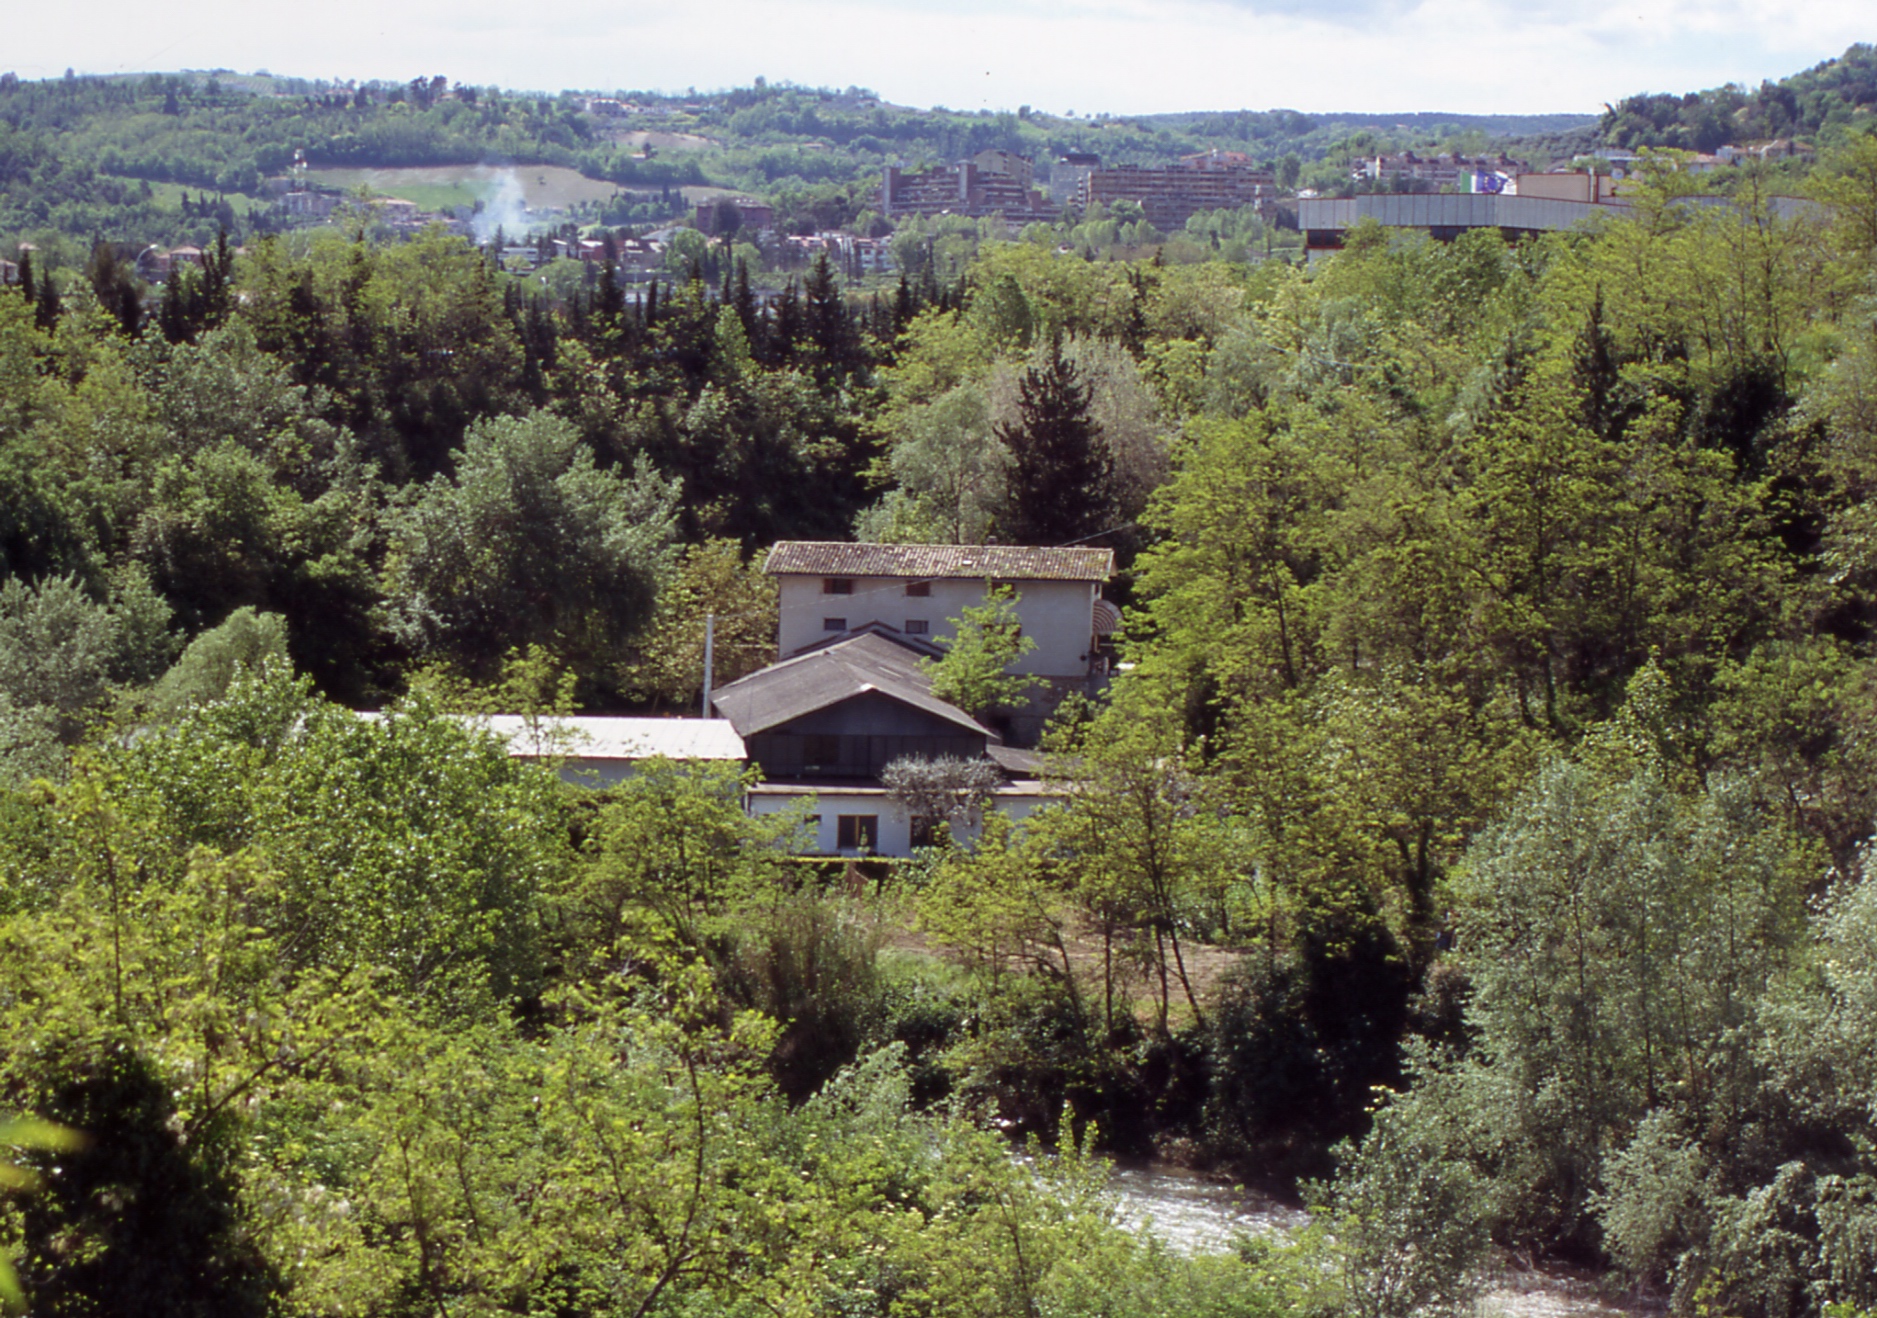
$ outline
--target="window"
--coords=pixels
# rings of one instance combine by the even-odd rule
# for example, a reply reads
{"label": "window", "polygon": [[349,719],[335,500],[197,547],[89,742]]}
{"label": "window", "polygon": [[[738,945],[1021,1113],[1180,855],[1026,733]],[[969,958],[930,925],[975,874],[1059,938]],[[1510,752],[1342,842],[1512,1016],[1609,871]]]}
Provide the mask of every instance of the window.
{"label": "window", "polygon": [[914,848],[934,846],[936,842],[936,832],[935,823],[931,818],[916,815],[911,818],[910,827],[910,843]]}
{"label": "window", "polygon": [[820,836],[821,818],[819,814],[805,816],[802,824],[804,840],[809,848],[818,850],[820,845]]}
{"label": "window", "polygon": [[908,635],[926,635],[929,631],[929,622],[925,619],[909,619],[905,621],[904,632]]}
{"label": "window", "polygon": [[841,850],[877,850],[878,815],[842,815],[837,817],[837,848]]}
{"label": "window", "polygon": [[834,632],[846,631],[847,627],[846,619],[842,617],[823,617],[823,631]]}
{"label": "window", "polygon": [[822,593],[830,595],[851,595],[853,591],[853,580],[844,578],[824,578],[822,584]]}
{"label": "window", "polygon": [[805,768],[822,768],[837,764],[840,757],[839,738],[828,735],[809,735],[804,737],[804,748],[803,759]]}
{"label": "window", "polygon": [[929,597],[931,583],[927,581],[915,581],[906,583],[905,594],[909,597]]}

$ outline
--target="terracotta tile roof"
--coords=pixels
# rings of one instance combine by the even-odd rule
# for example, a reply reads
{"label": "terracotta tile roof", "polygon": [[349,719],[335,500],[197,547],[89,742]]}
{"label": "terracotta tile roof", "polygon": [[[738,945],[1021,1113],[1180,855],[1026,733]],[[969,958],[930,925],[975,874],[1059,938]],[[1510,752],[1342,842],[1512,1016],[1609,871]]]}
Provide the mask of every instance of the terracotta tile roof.
{"label": "terracotta tile roof", "polygon": [[934,579],[971,579],[1105,581],[1113,574],[1113,551],[1107,548],[913,544],[868,544],[783,541],[774,546],[765,564],[767,575],[796,574],[822,576],[877,576]]}

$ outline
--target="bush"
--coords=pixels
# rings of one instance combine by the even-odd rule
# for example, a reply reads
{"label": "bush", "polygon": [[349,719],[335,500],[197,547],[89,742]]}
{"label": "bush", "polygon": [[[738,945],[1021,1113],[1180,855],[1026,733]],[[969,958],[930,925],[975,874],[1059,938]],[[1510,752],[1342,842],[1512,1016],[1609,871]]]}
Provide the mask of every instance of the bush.
{"label": "bush", "polygon": [[878,931],[857,917],[852,907],[836,899],[803,894],[783,898],[770,907],[747,910],[742,931],[729,934],[718,950],[718,981],[726,999],[735,1005],[764,1012],[784,1026],[766,1065],[780,1090],[794,1103],[806,1099],[842,1067],[854,1062],[863,1042],[876,1035],[884,1004],[877,958],[881,940]]}

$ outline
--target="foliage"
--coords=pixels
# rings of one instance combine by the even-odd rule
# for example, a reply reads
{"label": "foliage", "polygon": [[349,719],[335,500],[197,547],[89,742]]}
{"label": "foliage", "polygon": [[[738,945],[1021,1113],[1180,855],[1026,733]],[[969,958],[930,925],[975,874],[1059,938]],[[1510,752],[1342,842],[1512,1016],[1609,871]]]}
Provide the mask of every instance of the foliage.
{"label": "foliage", "polygon": [[1113,457],[1099,435],[1090,414],[1092,395],[1072,362],[1065,356],[1059,339],[1051,339],[1048,359],[1026,371],[1019,385],[1018,421],[996,431],[1010,456],[1003,506],[997,526],[1008,543],[1031,545],[1075,544],[1106,530],[1113,506]]}
{"label": "foliage", "polygon": [[224,699],[239,676],[256,674],[270,663],[278,668],[289,664],[285,618],[244,607],[235,611],[217,627],[194,638],[177,661],[153,686],[148,697],[151,714],[158,719],[173,718],[196,706]]}
{"label": "foliage", "polygon": [[1003,778],[996,766],[985,760],[967,761],[950,756],[929,760],[903,758],[889,762],[881,772],[881,782],[913,818],[954,828],[976,826],[982,822],[982,809]]}
{"label": "foliage", "polygon": [[1427,1127],[1439,1116],[1422,1111],[1411,1115],[1391,1106],[1381,1109],[1360,1145],[1341,1145],[1343,1163],[1332,1191],[1318,1190],[1336,1242],[1335,1252],[1350,1312],[1369,1318],[1405,1318],[1414,1314],[1445,1314],[1462,1310],[1477,1292],[1488,1241],[1480,1214],[1481,1186],[1469,1165],[1449,1158],[1450,1146]]}
{"label": "foliage", "polygon": [[683,709],[692,708],[701,696],[707,616],[715,618],[712,647],[714,687],[734,681],[761,667],[773,656],[777,626],[777,586],[755,560],[745,561],[736,544],[728,540],[712,540],[683,549],[673,576],[661,591],[651,624],[630,664],[626,686],[636,697]]}
{"label": "foliage", "polygon": [[944,653],[938,660],[920,659],[921,668],[931,677],[933,695],[979,717],[1019,702],[1034,680],[1008,671],[1009,666],[1037,647],[1034,637],[1023,636],[1011,588],[987,586],[984,604],[964,607],[960,618],[952,621]]}
{"label": "foliage", "polygon": [[487,669],[512,647],[539,644],[599,678],[620,661],[625,646],[650,619],[659,588],[669,568],[674,491],[643,463],[630,478],[598,468],[569,425],[550,416],[483,421],[470,432],[454,478],[436,477],[398,520],[391,588],[400,631],[414,650],[445,654],[474,672]]}

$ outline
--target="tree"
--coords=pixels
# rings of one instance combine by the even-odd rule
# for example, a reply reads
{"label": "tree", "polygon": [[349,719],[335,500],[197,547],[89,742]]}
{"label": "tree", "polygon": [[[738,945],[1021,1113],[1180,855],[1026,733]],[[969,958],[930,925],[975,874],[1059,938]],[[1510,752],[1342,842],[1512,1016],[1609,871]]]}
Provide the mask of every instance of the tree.
{"label": "tree", "polygon": [[609,683],[628,643],[646,623],[671,566],[675,486],[657,477],[643,460],[631,475],[600,469],[569,423],[539,412],[528,417],[485,420],[472,427],[453,477],[437,476],[392,523],[394,552],[388,583],[397,635],[417,653],[449,657],[475,675],[492,675],[503,654],[536,643],[604,684]]}
{"label": "tree", "polygon": [[1098,436],[1090,412],[1091,394],[1074,365],[1063,353],[1060,337],[1051,339],[1047,359],[1025,371],[1020,386],[1017,424],[998,427],[997,435],[1011,453],[1005,499],[997,527],[1009,543],[1047,546],[1075,543],[1107,529],[1112,509],[1112,459]]}
{"label": "tree", "polygon": [[[1180,729],[1165,709],[1148,709],[1124,702],[1109,709],[1050,761],[1050,776],[1065,786],[1065,806],[1034,821],[1041,843],[1074,885],[1077,900],[1106,927],[1136,926],[1151,943],[1158,1030],[1170,1036],[1173,986],[1177,983],[1197,1025],[1206,1019],[1185,960],[1184,946],[1195,910],[1216,904],[1216,889],[1231,881],[1238,832],[1211,784],[1194,773],[1179,743]],[[1114,975],[1105,969],[1111,993]]]}
{"label": "tree", "polygon": [[1022,634],[1015,593],[1009,587],[987,586],[984,604],[964,607],[961,618],[949,620],[953,634],[942,642],[946,651],[940,659],[920,659],[921,668],[931,677],[933,694],[978,718],[1018,702],[1035,683],[1034,678],[1008,673],[1009,665],[1036,648],[1036,640]]}
{"label": "tree", "polygon": [[[1005,499],[1006,450],[996,436],[984,390],[973,384],[959,384],[933,401],[900,411],[886,463],[896,488],[861,517],[864,540],[901,539],[961,544],[985,544]],[[895,535],[895,526],[905,526],[911,534]]]}
{"label": "tree", "polygon": [[886,764],[880,778],[892,798],[904,807],[915,820],[924,820],[929,827],[943,824],[953,828],[979,825],[983,807],[1004,779],[995,765],[985,760],[965,760],[946,756],[933,759],[899,758]]}
{"label": "tree", "polygon": [[0,691],[16,710],[42,709],[57,720],[66,740],[76,739],[80,716],[98,704],[112,682],[149,679],[169,658],[168,610],[141,581],[133,581],[111,605],[94,601],[72,578],[52,578],[30,588],[16,576],[0,587]]}
{"label": "tree", "polygon": [[1338,1146],[1342,1164],[1333,1187],[1314,1187],[1335,1237],[1334,1253],[1350,1312],[1360,1318],[1405,1318],[1461,1312],[1477,1293],[1489,1240],[1479,1208],[1483,1192],[1472,1166],[1452,1157],[1453,1143],[1440,1137],[1456,1122],[1432,1104],[1433,1092],[1398,1096],[1376,1113],[1371,1131],[1358,1143]]}
{"label": "tree", "polygon": [[777,589],[775,580],[762,572],[759,560],[745,560],[735,540],[717,539],[685,547],[674,577],[661,592],[651,626],[635,651],[624,686],[634,696],[686,711],[695,709],[701,696],[707,615],[714,617],[713,682],[718,687],[755,671],[773,658],[777,623]]}
{"label": "tree", "polygon": [[222,700],[239,677],[258,674],[267,664],[289,666],[287,621],[281,616],[244,607],[234,611],[222,623],[192,640],[176,663],[151,689],[149,700],[152,714],[159,719],[178,716],[195,706]]}
{"label": "tree", "polygon": [[740,767],[651,760],[614,789],[614,799],[599,818],[599,853],[579,887],[575,902],[587,949],[605,957],[623,935],[643,932],[640,922],[648,915],[664,925],[682,944],[695,948],[724,933],[722,922],[739,902],[774,886],[790,842],[799,834],[801,819],[789,815],[751,816],[744,810],[744,793],[750,785]]}
{"label": "tree", "polygon": [[1510,1239],[1595,1239],[1592,1212],[1607,1163],[1649,1112],[1673,1106],[1698,1127],[1729,1119],[1748,1058],[1751,1014],[1792,958],[1801,930],[1800,878],[1803,854],[1740,781],[1717,781],[1702,791],[1677,778],[1660,751],[1665,707],[1658,674],[1645,669],[1620,717],[1599,729],[1576,759],[1559,758],[1543,770],[1504,822],[1480,836],[1468,854],[1461,942],[1475,995],[1468,1016],[1478,1034],[1478,1051],[1460,1074],[1456,1101],[1480,1123],[1493,1177],[1497,1228]]}
{"label": "tree", "polygon": [[120,328],[127,337],[136,337],[142,325],[143,313],[142,303],[143,289],[129,263],[119,260],[113,244],[100,240],[95,245],[86,269],[86,275],[101,307],[117,321]]}

